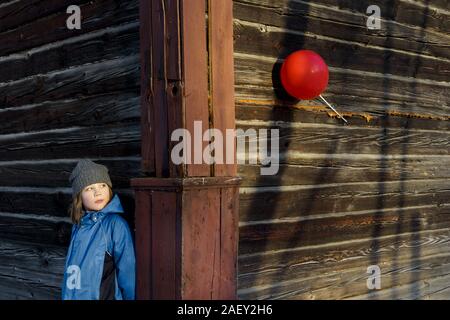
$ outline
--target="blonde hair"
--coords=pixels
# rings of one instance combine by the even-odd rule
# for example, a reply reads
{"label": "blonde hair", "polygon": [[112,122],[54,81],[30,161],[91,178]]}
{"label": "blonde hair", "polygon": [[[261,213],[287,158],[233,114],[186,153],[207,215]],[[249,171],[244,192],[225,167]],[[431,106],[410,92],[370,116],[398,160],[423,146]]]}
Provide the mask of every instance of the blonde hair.
{"label": "blonde hair", "polygon": [[[81,219],[83,215],[82,190],[77,194],[77,195],[72,201],[71,205],[69,207],[68,211],[71,218],[73,224],[80,224]],[[111,188],[107,184],[111,201],[112,197],[113,199],[113,192]]]}

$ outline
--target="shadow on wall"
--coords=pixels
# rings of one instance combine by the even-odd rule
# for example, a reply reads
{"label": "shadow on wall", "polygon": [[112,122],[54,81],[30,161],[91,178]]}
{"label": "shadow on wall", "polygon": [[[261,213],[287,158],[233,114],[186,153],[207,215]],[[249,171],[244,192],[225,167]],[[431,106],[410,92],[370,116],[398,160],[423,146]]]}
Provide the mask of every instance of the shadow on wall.
{"label": "shadow on wall", "polygon": [[[408,178],[406,163],[402,161],[400,167],[401,171],[397,214],[399,219],[396,227],[392,266],[388,271],[391,275],[390,288],[390,298],[397,299],[401,297],[395,288],[401,284],[408,283],[412,284],[409,296],[419,298],[421,294],[418,284],[421,275],[418,269],[421,255],[420,248],[420,228],[419,213],[415,212],[405,221],[404,212],[406,187],[405,182]],[[279,77],[282,60],[295,50],[308,49],[305,32],[313,33],[317,30],[308,30],[312,2],[304,1],[288,1],[284,11],[286,30],[295,30],[296,34],[286,33],[278,45],[279,51],[278,59],[272,70],[272,77],[274,89],[275,105],[272,110],[272,121],[281,120],[289,124],[294,121],[294,109],[289,107],[297,102],[282,89]],[[392,90],[389,75],[392,69],[390,57],[391,50],[394,46],[392,38],[393,31],[391,24],[386,24],[386,37],[384,46],[383,85],[383,97],[381,102],[385,113],[380,120],[381,140],[379,152],[380,158],[380,167],[378,179],[378,194],[375,212],[372,217],[373,227],[369,235],[372,240],[369,250],[369,260],[372,265],[378,265],[380,261],[380,238],[382,234],[383,212],[385,208],[386,186],[390,164],[385,156],[389,154],[389,117],[387,113]],[[398,270],[401,235],[405,232],[412,232],[411,240],[410,265],[410,279],[400,281]],[[280,137],[285,143],[280,145],[280,168],[274,184],[281,186],[289,159],[283,156],[289,151],[293,132],[293,128],[288,126],[281,131]],[[299,294],[311,292],[313,288],[300,282],[298,288],[281,293],[272,287],[271,291],[264,295],[264,298],[285,298]],[[321,167],[313,184],[318,185],[334,181],[339,170],[330,166]],[[313,200],[303,205],[298,215],[305,216],[314,214],[315,200],[320,193],[321,188],[313,188],[307,198]],[[389,20],[395,20],[396,0],[388,0],[382,10],[382,19]],[[275,190],[271,195],[271,200],[266,203],[265,211],[275,213],[279,207],[281,191]],[[401,150],[402,155],[408,155],[409,131],[410,122],[406,121],[405,127],[402,131]],[[307,231],[300,231],[286,243],[285,248],[295,247],[303,239],[307,242],[309,236]],[[248,286],[258,286],[259,277],[264,277],[266,282],[273,284],[280,281],[273,272],[269,277],[265,275],[257,275]],[[358,53],[347,52],[339,62],[340,68],[352,68],[352,56]],[[277,264],[289,268],[292,257],[288,251],[277,258]],[[429,0],[427,0],[422,21],[420,39],[425,40],[425,29],[427,24],[428,6]],[[415,78],[421,66],[421,51],[416,56],[410,75]],[[334,92],[344,92],[349,81],[348,74],[344,72],[339,87],[334,86]],[[302,230],[309,230],[308,226],[318,222],[313,220],[306,220],[298,223]],[[338,153],[337,144],[333,144],[329,147],[324,156],[329,156]],[[336,135],[342,122],[336,119],[336,125],[331,129],[327,129],[330,135]],[[376,299],[381,297],[378,291],[367,291],[369,299]],[[261,254],[254,263],[261,266],[268,262]],[[343,289],[343,296],[349,296],[363,294],[363,292],[353,293]],[[336,6],[348,6],[349,2],[345,0],[338,0]],[[355,4],[364,14],[368,4]],[[269,249],[270,240],[265,237],[262,247]],[[368,276],[365,272],[368,266],[361,266],[361,277]],[[416,95],[417,82],[413,82],[412,98]],[[258,207],[259,200],[255,198],[250,207]],[[348,34],[345,41],[356,40]],[[261,185],[264,179],[260,178],[255,185]],[[346,153],[351,153],[352,149],[347,149]],[[322,55],[319,48],[317,52]]]}
{"label": "shadow on wall", "polygon": [[[272,121],[281,120],[287,124],[294,122],[294,108],[289,107],[299,102],[288,95],[282,87],[279,75],[282,63],[289,54],[295,51],[303,49],[311,49],[306,44],[306,39],[305,32],[314,32],[315,30],[308,30],[309,22],[310,6],[309,1],[298,2],[296,1],[288,1],[284,14],[286,14],[284,28],[288,30],[295,30],[296,34],[285,33],[279,44],[279,52],[278,59],[273,68],[272,73],[272,78],[274,89],[275,105],[272,110]],[[282,185],[283,178],[286,174],[286,166],[290,161],[285,155],[289,151],[292,138],[293,128],[288,126],[280,131],[280,139],[286,142],[280,145],[280,167],[274,185]],[[332,181],[340,170],[334,170],[324,165],[318,173],[313,185],[319,185]],[[298,294],[310,292],[312,288],[304,287],[300,283],[298,289],[281,293],[273,289],[268,295],[264,295],[264,298],[283,299]],[[320,189],[313,188],[307,198],[312,200],[302,206],[302,211],[297,215],[304,216],[308,216],[314,213],[314,208],[317,204],[315,200],[320,194]],[[266,212],[276,212],[279,207],[279,199],[281,195],[281,191],[274,191],[271,197],[272,201],[268,202],[265,208]],[[304,239],[307,241],[309,236],[308,231],[304,232],[300,231],[286,243],[285,248],[291,248],[298,245],[299,240]],[[287,252],[281,255],[277,260],[279,265],[289,265],[292,259],[291,254]],[[317,223],[317,221],[310,220],[306,220],[298,223],[302,230],[306,230],[310,229],[308,225]],[[336,119],[336,126],[332,129],[325,129],[332,135],[337,133],[340,125],[344,125],[343,121]],[[334,155],[337,151],[337,145],[332,143],[326,152],[326,155]],[[268,278],[264,275],[266,281],[273,284],[279,281],[276,275],[273,275]],[[264,265],[266,262],[262,256],[259,256],[259,260],[255,261],[255,265]],[[341,85],[343,91],[345,88],[346,76],[344,73]],[[350,63],[351,55],[346,55],[343,64]],[[264,239],[264,243],[262,247],[268,248],[270,240]],[[256,276],[253,282],[248,286],[257,285],[258,279]],[[255,207],[258,205],[257,200],[249,207]],[[263,182],[261,178],[255,185],[259,185]],[[322,51],[313,49],[318,53],[323,56]],[[300,16],[304,18],[299,19]]]}

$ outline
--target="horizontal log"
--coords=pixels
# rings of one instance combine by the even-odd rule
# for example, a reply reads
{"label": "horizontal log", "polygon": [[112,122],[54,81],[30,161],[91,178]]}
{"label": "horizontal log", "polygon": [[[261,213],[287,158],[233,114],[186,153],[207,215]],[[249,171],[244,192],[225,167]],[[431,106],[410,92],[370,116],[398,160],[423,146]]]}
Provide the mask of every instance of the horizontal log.
{"label": "horizontal log", "polygon": [[134,91],[122,91],[111,93],[99,94],[78,99],[51,100],[36,104],[23,107],[0,109],[0,114],[2,118],[2,122],[0,122],[0,133],[5,134],[39,131],[44,130],[69,128],[81,124],[85,126],[100,126],[115,123],[140,123],[140,97]]}
{"label": "horizontal log", "polygon": [[[370,293],[370,299],[379,299],[378,292],[367,289],[367,280],[369,276],[366,272],[368,265],[337,271],[328,271],[327,274],[305,279],[293,279],[285,281],[277,281],[269,285],[237,291],[239,298],[244,299],[322,299],[347,299],[358,295]],[[413,296],[417,299],[432,293],[439,292],[444,286],[440,283],[427,288],[424,284],[437,279],[447,279],[450,271],[450,254],[440,255],[419,259],[412,259],[389,261],[381,267],[381,284],[383,289],[384,299],[403,299]],[[416,287],[410,286],[411,292],[400,291],[397,289],[416,282]]]}
{"label": "horizontal log", "polygon": [[[450,24],[447,17],[448,2],[444,2],[448,0],[443,0],[440,5],[435,1],[400,1],[378,0],[376,4],[382,8],[382,19],[387,20],[395,21],[395,22],[432,30],[440,33],[447,34],[450,29]],[[338,9],[343,10],[349,10],[353,12],[365,15],[365,13],[369,4],[362,2],[356,2],[349,0],[340,1],[337,5],[334,0],[321,0],[316,3],[326,6],[337,6]],[[439,9],[446,9],[445,11]]]}
{"label": "horizontal log", "polygon": [[137,55],[139,50],[139,22],[132,22],[123,25],[111,27],[80,36],[66,39],[57,43],[31,50],[25,53],[13,55],[0,59],[0,82],[12,81],[38,74],[44,74],[52,71],[65,69],[79,65],[101,61],[110,60],[128,56]]}
{"label": "horizontal log", "polygon": [[[434,255],[447,252],[449,247],[450,231],[446,229],[436,229],[409,233],[399,229],[399,233],[385,236],[367,237],[355,240],[332,242],[319,245],[293,247],[282,250],[276,250],[245,254],[239,255],[239,276],[243,287],[265,284],[264,274],[270,278],[271,272],[277,273],[282,272],[302,273],[302,277],[319,276],[326,269],[344,270],[348,267],[376,264],[381,264],[401,258],[414,258],[419,253],[424,256]],[[323,270],[316,274],[314,270]],[[286,274],[286,279],[290,277]]]}
{"label": "horizontal log", "polygon": [[53,245],[64,246],[68,246],[70,240],[72,224],[65,220],[59,220],[50,218],[44,219],[39,219],[27,217],[27,215],[13,215],[0,213],[0,233],[3,238],[7,239],[32,242]]}
{"label": "horizontal log", "polygon": [[64,129],[59,129],[29,133],[25,133],[6,135],[0,135],[0,158],[4,161],[8,160],[27,159],[44,160],[42,159],[78,158],[81,156],[88,158],[118,157],[137,156],[140,154],[140,130],[138,124],[118,124],[93,127],[75,127]]}
{"label": "horizontal log", "polygon": [[353,211],[372,210],[376,211],[385,209],[400,208],[407,206],[434,205],[438,206],[446,203],[449,196],[448,179],[415,180],[344,183],[328,184],[329,177],[319,181],[312,185],[283,186],[250,188],[240,187],[240,221],[256,221],[294,217],[306,217],[312,215],[335,213],[349,213]]}
{"label": "horizontal log", "polygon": [[269,221],[262,223],[252,223],[240,224],[240,236],[239,253],[242,254],[304,246],[314,245],[359,239],[367,237],[377,237],[396,234],[403,232],[418,232],[422,230],[450,228],[450,204],[444,204],[436,207],[426,206],[409,207],[409,203],[405,203],[394,210],[380,210],[368,213],[354,214],[348,212],[342,215],[332,214],[318,218],[310,219],[299,219],[292,221]]}
{"label": "horizontal log", "polygon": [[32,242],[20,242],[1,238],[0,243],[0,299],[60,299],[60,291],[64,268],[65,259],[67,248]]}
{"label": "horizontal log", "polygon": [[139,14],[137,0],[118,2],[114,0],[91,1],[80,6],[82,16],[81,29],[68,30],[66,21],[69,16],[65,9],[47,17],[33,21],[17,28],[8,31],[0,32],[0,37],[2,40],[2,45],[0,49],[0,56],[18,52],[60,40],[108,27],[136,20]]}
{"label": "horizontal log", "polygon": [[319,34],[290,31],[286,28],[267,26],[262,22],[256,23],[235,19],[234,23],[235,45],[234,43],[235,52],[278,58],[283,58],[293,51],[306,48],[315,51],[321,55],[330,67],[373,72],[383,74],[392,74],[400,76],[441,81],[447,81],[450,74],[450,61],[447,59],[411,53],[404,51],[388,49],[381,47],[365,45],[355,42],[346,41],[334,38],[324,37]]}
{"label": "horizontal log", "polygon": [[421,280],[403,285],[395,288],[395,290],[382,290],[352,297],[348,299],[357,300],[367,299],[374,300],[385,300],[398,298],[400,297],[404,300],[450,300],[450,289],[448,285],[450,278],[448,274],[449,270],[445,270],[443,276],[437,276],[433,278]]}
{"label": "horizontal log", "polygon": [[[244,130],[238,137],[244,137],[244,133],[250,129],[259,130],[264,129],[269,130],[278,129],[279,137],[279,152],[290,151],[305,153],[340,154],[369,154],[398,155],[420,154],[427,155],[449,155],[450,147],[450,132],[433,130],[420,130],[405,128],[401,129],[393,128],[372,128],[352,126],[295,123],[283,122],[237,121],[236,128]],[[264,138],[259,138],[258,143],[265,143]]]}
{"label": "horizontal log", "polygon": [[38,281],[31,279],[15,279],[8,276],[4,276],[0,275],[0,298],[3,300],[61,300],[61,291],[60,287],[50,286],[49,287],[46,283],[44,278],[43,281]]}
{"label": "horizontal log", "polygon": [[[283,100],[274,99],[268,100],[249,99],[242,97],[237,97],[236,102],[236,119],[239,121],[246,121],[253,120],[278,122],[279,121],[297,123],[313,123],[330,124],[334,125],[342,123],[342,120],[338,119],[333,111],[317,102],[312,102],[312,105],[304,102],[294,104]],[[405,114],[390,113],[374,116],[367,113],[349,112],[343,112],[350,126],[356,125],[363,127],[380,128],[396,128],[440,130],[445,131],[450,130],[450,121],[447,119],[436,120],[416,114],[403,113]]]}
{"label": "horizontal log", "polygon": [[[418,1],[401,1],[379,0],[373,3],[379,6],[381,10],[382,25],[382,29],[387,28],[392,31],[393,25],[385,26],[389,22],[394,22],[398,24],[419,28],[424,32],[437,33],[445,35],[450,29],[450,25],[447,18],[449,5],[448,0],[438,0],[430,2]],[[291,1],[283,7],[287,0],[237,0],[236,3],[250,4],[255,6],[272,7],[274,11],[280,12],[280,8],[288,8],[289,10],[299,12],[298,15],[302,16],[306,14],[316,14],[321,10],[334,20],[341,20],[345,17],[351,14],[360,18],[360,24],[366,25],[367,17],[366,10],[370,4],[363,2],[355,2],[350,0],[346,0],[337,2],[333,0],[320,0],[312,2],[300,1]],[[235,6],[235,15],[239,15],[239,10]]]}
{"label": "horizontal log", "polygon": [[383,20],[381,30],[371,30],[367,28],[367,19],[366,10],[369,4],[358,4],[356,9],[364,9],[358,12],[336,9],[336,2],[329,6],[320,6],[320,1],[314,3],[297,1],[283,0],[270,1],[266,0],[250,0],[242,2],[236,0],[234,10],[236,19],[260,23],[268,25],[286,28],[291,30],[312,32],[324,36],[371,45],[402,50],[437,57],[450,58],[450,54],[447,45],[449,39],[448,32],[436,33],[436,29],[431,29],[425,24],[440,25],[449,17],[442,13],[437,13],[433,10],[420,10],[413,5],[396,1],[395,5],[420,13],[416,18],[420,28],[415,25],[401,24],[397,19],[387,20],[387,16],[392,8],[392,3],[385,3],[380,7]]}
{"label": "horizontal log", "polygon": [[387,237],[369,238],[359,241],[343,242],[321,246],[305,247],[270,253],[244,255],[239,258],[239,286],[240,298],[257,299],[280,298],[285,298],[296,295],[297,299],[341,299],[346,296],[353,296],[367,292],[366,281],[369,276],[366,272],[368,265],[378,265],[382,272],[382,288],[393,295],[389,299],[401,298],[395,295],[395,291],[390,289],[420,279],[435,278],[447,274],[450,258],[448,246],[450,235],[448,228],[442,230],[417,232],[406,234],[395,234]]}
{"label": "horizontal log", "polygon": [[[5,187],[34,187],[53,188],[70,187],[69,182],[69,177],[73,169],[76,165],[79,159],[70,159],[52,160],[35,161],[37,160],[10,161],[0,162],[0,186]],[[126,157],[122,158],[106,158],[92,159],[94,162],[105,165],[108,169],[113,184],[113,188],[125,189],[130,187],[130,179],[144,176],[140,169],[140,157]]]}
{"label": "horizontal log", "polygon": [[366,158],[362,155],[356,155],[352,158],[336,155],[319,154],[308,157],[309,154],[300,154],[294,156],[288,153],[280,155],[280,162],[278,171],[276,175],[261,175],[262,165],[241,164],[238,168],[238,175],[242,177],[241,187],[308,185],[315,185],[318,180],[330,183],[367,182],[390,181],[398,181],[406,179],[435,179],[450,178],[450,157],[431,157],[427,158],[419,156],[415,157],[395,158],[372,157]]}
{"label": "horizontal log", "polygon": [[50,73],[43,75],[38,75],[16,81],[8,82],[0,85],[0,104],[1,108],[10,108],[25,105],[65,99],[71,99],[80,98],[91,95],[131,90],[139,94],[139,57],[135,55],[126,58],[111,60]]}
{"label": "horizontal log", "polygon": [[78,5],[89,2],[87,0],[22,0],[18,1],[0,1],[1,6],[0,7],[0,32],[20,26],[30,22],[53,14],[59,12],[65,12],[70,5]]}
{"label": "horizontal log", "polygon": [[[354,71],[340,68],[331,68],[329,83],[325,95],[342,112],[358,112],[372,114],[382,114],[392,111],[406,112],[421,115],[429,115],[447,117],[450,111],[450,100],[447,93],[450,89],[450,83],[431,81],[422,81],[415,79],[385,75],[375,73]],[[236,73],[236,92],[242,98],[253,99],[257,98],[267,100],[272,99],[283,89],[277,75],[281,67],[282,62],[274,58],[268,58],[236,53],[235,57]]]}
{"label": "horizontal log", "polygon": [[[69,183],[66,181],[67,188],[61,189],[40,188],[0,187],[0,219],[2,219],[1,212],[20,214],[24,218],[28,215],[33,215],[46,216],[43,218],[62,217],[69,217],[68,210],[72,200],[72,195]],[[129,218],[129,220],[133,220],[134,210],[134,195],[116,190],[113,185],[113,192],[118,194],[125,212],[125,216]]]}
{"label": "horizontal log", "polygon": [[[355,295],[365,293],[368,288],[364,286],[368,275],[366,271],[369,265],[378,265],[382,272],[382,288],[387,290],[392,286],[414,281],[414,277],[420,273],[422,278],[438,276],[443,272],[437,267],[449,260],[449,249],[450,231],[445,230],[426,231],[372,238],[307,247],[256,254],[242,255],[239,259],[239,286],[240,298],[270,298],[263,293],[268,287],[280,295],[293,293],[286,290],[276,288],[277,284],[290,281],[295,282],[292,287],[292,291],[296,290],[296,294],[303,294],[302,299],[317,299],[330,298],[341,299],[344,295],[340,289],[347,289],[346,294]],[[361,280],[359,289],[349,287],[353,283],[343,280],[348,272],[352,273],[352,278]],[[400,279],[400,274],[408,274],[411,279]],[[434,267],[426,268],[431,264],[430,259],[432,259]]]}

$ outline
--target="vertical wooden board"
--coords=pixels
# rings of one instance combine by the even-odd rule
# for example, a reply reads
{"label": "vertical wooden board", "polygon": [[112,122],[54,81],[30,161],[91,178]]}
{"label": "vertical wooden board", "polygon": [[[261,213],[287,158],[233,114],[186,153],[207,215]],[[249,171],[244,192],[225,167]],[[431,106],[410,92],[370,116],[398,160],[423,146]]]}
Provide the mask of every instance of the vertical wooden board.
{"label": "vertical wooden board", "polygon": [[152,102],[151,107],[154,113],[154,120],[153,124],[154,128],[155,169],[157,177],[169,177],[169,169],[168,142],[169,138],[168,127],[168,121],[167,102],[165,94],[167,82],[165,54],[167,54],[165,37],[167,36],[166,29],[166,14],[164,5],[164,1],[151,1],[152,45],[152,60],[151,62],[153,71],[152,74]]}
{"label": "vertical wooden board", "polygon": [[151,91],[152,93],[152,26],[150,2],[141,0],[139,9],[140,13],[140,49],[141,83],[140,87],[141,91],[140,99],[141,107],[141,158],[142,156],[141,168],[144,173],[151,174],[155,172],[155,156],[154,143],[155,139],[154,134],[154,118]]}
{"label": "vertical wooden board", "polygon": [[[233,34],[233,4],[232,0],[223,0],[219,1],[209,0],[209,32],[210,72],[210,88],[212,100],[213,126],[221,131],[225,141],[225,137],[226,129],[235,129],[234,85]],[[237,172],[236,156],[234,151],[234,164],[226,164],[226,143],[224,143],[223,152],[224,164],[214,164],[214,176],[235,176]],[[235,138],[232,143],[235,144]]]}
{"label": "vertical wooden board", "polygon": [[137,299],[142,300],[147,300],[152,298],[151,293],[151,286],[152,288],[151,277],[152,272],[151,263],[151,258],[152,254],[151,249],[151,237],[152,239],[151,230],[151,198],[149,193],[145,191],[135,191],[136,207],[135,224],[136,232],[135,241],[136,245],[137,281],[136,289],[137,293]]}
{"label": "vertical wooden board", "polygon": [[[209,128],[208,93],[208,67],[206,35],[205,0],[182,0],[181,12],[182,22],[182,44],[183,42],[182,55],[183,62],[182,66],[184,86],[183,90],[185,123],[185,128],[190,132],[192,139],[191,145],[194,146],[194,121],[201,121],[202,125],[202,133]],[[192,162],[187,167],[187,176],[210,176],[210,169],[209,165],[203,163],[199,164],[194,164],[194,148],[192,148],[191,155]],[[202,140],[202,151],[206,145]]]}
{"label": "vertical wooden board", "polygon": [[[166,22],[165,24],[167,29],[166,46],[166,63],[167,69],[166,73],[167,81],[165,95],[166,95],[168,118],[169,156],[172,149],[178,142],[172,142],[170,138],[173,131],[184,126],[183,119],[182,100],[181,87],[182,89],[181,78],[181,60],[180,51],[181,47],[180,28],[179,1],[166,1],[166,6],[165,10],[166,14]],[[175,165],[170,157],[169,164],[169,177],[184,177],[184,165]]]}
{"label": "vertical wooden board", "polygon": [[217,258],[220,254],[219,246],[220,242],[220,222],[219,218],[220,200],[219,189],[188,190],[184,192],[183,199],[182,228],[183,239],[182,246],[182,252],[183,260],[181,286],[182,294],[183,299],[212,299],[215,286],[213,281],[218,279],[217,273],[220,272],[220,264]]}
{"label": "vertical wooden board", "polygon": [[239,205],[239,188],[223,188],[221,191],[221,228],[220,232],[221,240],[221,259],[220,263],[221,267],[220,277],[220,295],[215,299],[236,299],[237,267],[238,246],[239,228],[239,217],[238,213]]}
{"label": "vertical wooden board", "polygon": [[176,268],[177,262],[176,251],[176,228],[174,227],[176,223],[177,197],[176,193],[154,191],[152,198],[152,253],[152,282],[153,286],[152,291],[152,295],[154,299],[176,299]]}

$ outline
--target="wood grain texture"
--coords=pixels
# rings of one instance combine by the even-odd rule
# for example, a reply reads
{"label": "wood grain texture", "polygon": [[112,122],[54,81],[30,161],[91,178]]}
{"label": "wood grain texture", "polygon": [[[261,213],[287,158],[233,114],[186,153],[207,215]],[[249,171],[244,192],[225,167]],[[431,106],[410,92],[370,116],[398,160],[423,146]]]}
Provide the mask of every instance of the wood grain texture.
{"label": "wood grain texture", "polygon": [[220,226],[220,209],[220,189],[201,190],[186,192],[183,197],[183,210],[186,214],[182,218],[182,232],[184,240],[182,244],[183,260],[186,263],[182,269],[182,281],[181,296],[187,299],[211,299],[216,298],[221,294],[220,287],[221,239]]}
{"label": "wood grain texture", "polygon": [[[320,0],[312,2],[283,0],[234,0],[234,52],[236,84],[236,126],[242,129],[280,129],[280,153],[278,175],[261,177],[260,164],[242,164],[237,170],[243,178],[243,186],[240,191],[240,223],[238,297],[244,299],[426,299],[433,298],[448,299],[450,292],[448,288],[449,257],[448,246],[449,225],[448,134],[450,127],[448,92],[448,1],[375,1],[382,8],[382,30],[367,30],[366,2]],[[350,121],[345,127],[327,107],[317,100],[297,101],[284,92],[279,77],[281,64],[289,53],[302,48],[317,51],[329,65],[330,81],[324,96]],[[369,292],[366,285],[368,265],[379,265],[382,271],[382,290]]]}
{"label": "wood grain texture", "polygon": [[177,237],[175,228],[177,215],[177,194],[165,192],[155,192],[152,194],[151,205],[152,205],[151,232],[152,239],[151,243],[152,261],[151,260],[152,277],[151,281],[152,285],[152,295],[153,299],[175,299],[177,295],[176,279],[178,263],[176,261],[181,257],[176,255],[177,251],[176,246],[181,245],[176,242]]}
{"label": "wood grain texture", "polygon": [[[119,193],[126,212],[124,217],[134,231],[134,198],[129,189],[129,176],[139,176],[140,149],[139,74],[139,20],[138,1],[87,1],[21,0],[0,2],[0,11],[0,130],[0,272],[0,299],[59,299],[66,250],[70,239],[71,222],[66,211],[72,199],[68,177],[80,158],[87,158],[107,166],[110,170],[114,191]],[[68,5],[79,5],[82,13],[81,30],[68,30],[66,25]]]}
{"label": "wood grain texture", "polygon": [[24,300],[36,299],[43,300],[51,299],[58,300],[61,298],[61,286],[63,278],[64,266],[67,248],[66,247],[54,246],[43,243],[14,241],[3,238],[0,241],[0,299],[13,300],[19,299]]}
{"label": "wood grain texture", "polygon": [[[181,0],[182,16],[182,32],[184,40],[183,45],[183,70],[184,84],[183,93],[184,101],[185,127],[193,138],[195,136],[194,125],[194,121],[200,121],[202,126],[202,130],[201,134],[210,127],[208,103],[208,60],[207,51],[208,47],[207,40],[206,21],[205,16],[206,8],[204,0]],[[210,167],[200,159],[200,163],[196,163],[193,149],[191,154],[192,164],[187,165],[187,176],[211,176]],[[206,146],[205,142],[201,141],[202,147]]]}
{"label": "wood grain texture", "polygon": [[82,13],[82,29],[67,30],[66,21],[69,15],[65,12],[67,7],[59,9],[56,13],[31,21],[11,30],[0,32],[0,37],[2,40],[2,46],[0,49],[0,56],[2,56],[58,41],[73,36],[87,33],[88,32],[101,29],[133,20],[138,16],[138,0],[119,2],[112,0],[106,0],[104,1],[91,1],[79,7]]}
{"label": "wood grain texture", "polygon": [[[227,129],[234,130],[235,115],[234,108],[234,85],[233,34],[233,1],[228,0],[222,1],[209,1],[209,35],[210,82],[212,117],[213,126],[221,132],[225,138]],[[227,143],[224,138],[224,144],[220,151],[216,151],[223,156],[223,164],[214,164],[214,176],[235,176],[237,168],[235,157],[233,163],[228,164],[226,160],[227,153],[226,148]],[[235,146],[234,138],[232,142]]]}
{"label": "wood grain texture", "polygon": [[139,33],[140,47],[140,104],[141,118],[140,122],[141,126],[141,152],[142,160],[141,167],[143,172],[150,175],[156,175],[155,158],[155,131],[154,122],[153,93],[153,80],[154,74],[152,62],[153,60],[152,33],[152,19],[151,2],[147,1],[140,1],[139,19],[140,23]]}

